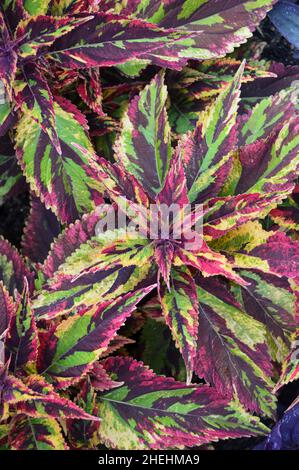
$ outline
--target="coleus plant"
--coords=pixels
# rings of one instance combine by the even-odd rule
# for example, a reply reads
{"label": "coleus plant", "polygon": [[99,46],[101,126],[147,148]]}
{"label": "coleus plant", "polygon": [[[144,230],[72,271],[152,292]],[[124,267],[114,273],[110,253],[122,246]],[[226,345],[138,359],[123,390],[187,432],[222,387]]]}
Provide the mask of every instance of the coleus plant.
{"label": "coleus plant", "polygon": [[[3,134],[19,118],[18,133],[20,141],[27,135],[32,135],[30,145],[21,141],[18,156],[27,181],[48,207],[52,208],[63,223],[72,222],[80,215],[93,209],[100,201],[100,189],[97,185],[92,162],[69,143],[71,136],[91,149],[87,133],[87,124],[85,119],[72,103],[54,94],[53,85],[61,72],[74,72],[84,77],[78,92],[89,104],[94,90],[100,92],[99,76],[96,71],[88,72],[95,67],[123,65],[129,73],[134,60],[133,69],[150,64],[180,69],[189,59],[203,59],[221,56],[243,42],[276,1],[270,0],[255,2],[234,1],[224,8],[219,0],[198,1],[194,4],[181,0],[151,2],[150,6],[141,2],[85,1],[62,1],[41,2],[17,0],[2,1],[0,16],[1,39],[0,48],[0,78],[6,89],[8,101],[0,105],[0,129]],[[45,168],[52,169],[45,178]],[[15,171],[11,171],[12,177],[17,178]],[[100,110],[100,101],[94,109]]]}
{"label": "coleus plant", "polygon": [[[257,104],[239,113],[240,88],[250,75],[272,76],[235,60],[201,64],[207,67],[200,83],[200,65],[174,72],[184,82],[185,77],[195,76],[193,92],[205,102],[196,112],[197,126],[191,130],[193,116],[181,137],[180,129],[168,124],[168,82],[163,69],[147,84],[141,79],[123,114],[114,146],[114,163],[94,153],[82,102],[102,119],[104,93],[98,67],[117,66],[120,73],[134,77],[148,65],[180,69],[188,60],[219,57],[244,41],[275,1],[233,2],[204,1],[115,2],[64,1],[36,2],[7,0],[2,7],[2,80],[6,88],[7,100],[2,109],[3,134],[13,122],[17,132],[10,130],[1,144],[9,150],[1,163],[9,183],[2,191],[6,195],[26,183],[18,174],[11,143],[14,139],[18,161],[31,190],[31,206],[22,241],[23,256],[4,239],[0,239],[0,305],[0,444],[2,449],[96,449],[102,446],[121,449],[165,449],[199,446],[222,439],[264,435],[269,431],[259,417],[274,418],[277,390],[299,376],[296,356],[299,246],[296,238],[274,219],[294,190],[299,164],[299,120],[296,110],[296,89],[290,88],[258,100]],[[163,365],[149,364],[127,354],[140,329],[148,358],[155,345],[154,326],[170,331],[173,338],[162,351],[153,351]],[[169,348],[176,347],[181,357],[173,378],[163,375]],[[58,90],[60,85],[76,84],[81,110]],[[166,235],[163,230],[165,208],[177,207]],[[110,214],[121,214],[122,222],[110,227]],[[191,227],[196,243],[192,244],[186,227]],[[149,226],[159,226],[153,237]]]}

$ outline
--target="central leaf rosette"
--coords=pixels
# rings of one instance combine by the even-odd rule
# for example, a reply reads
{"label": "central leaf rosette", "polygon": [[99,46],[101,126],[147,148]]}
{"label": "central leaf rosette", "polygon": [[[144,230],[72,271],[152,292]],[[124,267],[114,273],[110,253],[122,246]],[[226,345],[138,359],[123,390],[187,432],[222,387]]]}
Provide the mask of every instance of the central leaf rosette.
{"label": "central leaf rosette", "polygon": [[[49,280],[34,302],[36,318],[51,318],[91,308],[97,298],[103,297],[108,300],[157,284],[157,293],[162,315],[185,362],[188,384],[194,371],[223,394],[232,396],[235,391],[247,408],[270,416],[274,408],[271,358],[280,361],[284,355],[295,327],[295,294],[292,288],[292,279],[297,277],[299,258],[298,243],[279,231],[266,231],[260,222],[292,191],[298,168],[298,118],[294,110],[295,94],[292,88],[262,101],[247,114],[237,115],[244,67],[243,63],[235,76],[224,88],[212,104],[201,113],[195,130],[184,135],[174,149],[166,110],[167,92],[162,71],[131,101],[123,119],[121,132],[115,144],[115,164],[101,158],[95,158],[77,144],[73,146],[89,159],[106,196],[112,203],[101,206],[75,227],[69,227],[61,243],[67,244],[68,256],[59,263],[50,256],[43,267]],[[84,238],[79,246],[71,242],[75,230]],[[281,260],[281,249],[287,256]]]}

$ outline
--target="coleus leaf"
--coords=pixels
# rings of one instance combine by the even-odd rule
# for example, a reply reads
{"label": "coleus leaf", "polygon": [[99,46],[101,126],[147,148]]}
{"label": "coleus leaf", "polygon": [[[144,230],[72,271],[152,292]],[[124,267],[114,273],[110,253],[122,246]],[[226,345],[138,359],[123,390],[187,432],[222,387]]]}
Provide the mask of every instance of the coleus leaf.
{"label": "coleus leaf", "polygon": [[174,260],[174,265],[179,266],[186,264],[187,265],[197,269],[206,277],[220,275],[241,284],[247,283],[233,270],[234,264],[230,262],[226,256],[210,249],[206,242],[202,241],[201,247],[196,250],[194,249],[189,251],[180,247],[177,251],[177,255]]}
{"label": "coleus leaf", "polygon": [[299,67],[295,65],[289,65],[287,66],[282,63],[273,61],[269,65],[269,72],[276,76],[269,78],[258,79],[251,83],[245,84],[242,90],[243,99],[247,101],[253,102],[257,102],[263,97],[273,95],[279,93],[281,90],[289,88],[299,77]]}
{"label": "coleus leaf", "polygon": [[202,444],[223,438],[244,436],[252,433],[256,435],[265,433],[265,428],[257,419],[248,415],[239,403],[219,396],[215,390],[207,386],[193,385],[189,387],[170,378],[156,375],[142,363],[126,357],[108,358],[103,364],[108,373],[112,374],[115,379],[125,383],[122,387],[98,395],[99,415],[102,421],[99,429],[100,437],[108,447],[130,450],[180,448]]}
{"label": "coleus leaf", "polygon": [[28,284],[26,280],[23,293],[18,302],[15,314],[11,318],[5,340],[5,346],[6,360],[10,362],[10,369],[15,373],[28,368],[36,363],[38,344],[37,330],[35,320],[31,308],[29,299]]}
{"label": "coleus leaf", "polygon": [[53,99],[47,80],[45,79],[41,70],[34,64],[30,64],[23,67],[21,77],[15,81],[15,85],[16,101],[26,116],[30,115],[41,127],[41,128],[48,136],[50,140],[55,147],[58,153],[61,153],[61,149],[59,140],[56,129],[55,117]]}
{"label": "coleus leaf", "polygon": [[45,346],[39,359],[39,372],[58,387],[66,387],[79,380],[91,368],[93,364],[105,350],[117,331],[135,308],[136,304],[155,287],[151,286],[147,288],[127,294],[114,301],[95,306],[79,314],[71,316],[66,320],[62,321],[58,326],[50,330],[43,340]]}
{"label": "coleus leaf", "polygon": [[5,3],[3,1],[2,9],[6,22],[6,23],[10,29],[10,30],[14,31],[20,21],[27,17],[26,12],[25,8],[24,10],[23,0],[6,0]]}
{"label": "coleus leaf", "polygon": [[134,175],[144,188],[147,193],[153,197],[162,189],[169,166],[171,151],[170,132],[165,105],[167,97],[167,90],[164,84],[164,75],[161,71],[131,102],[128,110],[123,119],[121,134],[115,145],[116,155],[117,161],[124,167],[126,171]]}
{"label": "coleus leaf", "polygon": [[239,144],[241,147],[247,145],[252,144],[258,140],[268,138],[274,130],[281,127],[283,122],[289,120],[294,114],[294,108],[297,100],[298,92],[297,88],[292,87],[283,90],[275,95],[266,97],[259,102],[250,112],[239,117]]}
{"label": "coleus leaf", "polygon": [[51,2],[51,0],[25,0],[23,1],[24,5],[24,8],[29,14],[33,16],[38,15],[42,15],[47,13],[49,5]]}
{"label": "coleus leaf", "polygon": [[18,45],[18,55],[20,58],[28,60],[33,58],[37,55],[41,54],[43,50],[52,45],[54,41],[71,31],[79,25],[86,23],[89,19],[89,17],[73,18],[67,16],[62,18],[49,16],[50,15],[40,15],[36,16],[31,16],[19,22],[15,34],[16,39],[20,41]]}
{"label": "coleus leaf", "polygon": [[104,115],[102,108],[102,90],[99,69],[97,68],[91,68],[93,69],[82,70],[80,74],[80,80],[77,89],[78,93],[84,102],[89,106],[91,110],[100,115]]}
{"label": "coleus leaf", "polygon": [[299,120],[296,116],[292,119],[288,120],[277,134],[273,134],[267,140],[260,140],[244,147],[240,150],[239,157],[241,164],[241,173],[236,188],[236,193],[249,192],[264,192],[286,191],[291,192],[297,173],[299,162],[299,137],[298,132],[299,124]]}
{"label": "coleus leaf", "polygon": [[205,207],[206,216],[204,220],[203,229],[205,240],[214,240],[228,232],[247,222],[256,219],[262,219],[286,197],[284,193],[275,194],[271,193],[262,195],[258,193],[251,193],[249,194],[242,194],[235,196],[229,196],[221,198],[213,198],[209,200]]}
{"label": "coleus leaf", "polygon": [[[190,73],[193,72],[194,80],[189,87],[190,91],[195,98],[205,101],[213,97],[217,97],[220,92],[224,90],[233,79],[241,64],[240,60],[229,57],[227,57],[214,60],[208,60],[195,63],[191,62],[191,68]],[[244,72],[241,80],[242,82],[242,97],[243,95],[243,88],[248,83],[254,83],[258,80],[260,80],[262,84],[264,79],[273,79],[277,76],[266,67],[252,61],[250,61],[245,64]],[[178,73],[184,74],[184,71],[189,68],[187,67]],[[187,85],[188,83],[188,72],[187,74]]]}
{"label": "coleus leaf", "polygon": [[75,250],[94,236],[97,224],[105,214],[105,212],[96,210],[88,214],[84,214],[82,218],[65,228],[65,229],[54,241],[46,259],[42,267],[42,271],[46,279],[47,278],[51,278],[58,269]]}
{"label": "coleus leaf", "polygon": [[126,17],[108,13],[99,12],[92,15],[92,19],[56,40],[50,49],[46,53],[46,57],[67,68],[71,69],[110,66],[120,64],[138,57],[142,57],[146,53],[164,46],[165,45],[167,49],[171,53],[177,41],[188,37],[189,33],[184,31],[180,32],[173,32],[173,30],[163,29],[155,25],[144,21],[126,18]]}
{"label": "coleus leaf", "polygon": [[34,262],[43,262],[48,255],[51,244],[53,242],[54,238],[58,236],[60,232],[60,225],[54,213],[50,210],[45,208],[44,204],[36,196],[32,195],[31,198],[31,207],[29,215],[27,219],[22,238],[22,253]]}
{"label": "coleus leaf", "polygon": [[66,13],[72,14],[89,11],[92,12],[98,11],[99,8],[98,3],[102,3],[101,0],[52,0],[50,5],[52,13],[56,15],[62,16]]}
{"label": "coleus leaf", "polygon": [[[172,130],[179,136],[184,134],[188,131],[193,131],[200,115],[204,108],[214,101],[220,93],[224,91],[233,79],[241,64],[241,61],[230,58],[224,58],[216,60],[208,60],[197,62],[191,62],[180,71],[168,71],[166,81],[170,95],[169,100],[168,115]],[[241,80],[242,84],[257,80],[261,77],[272,77],[276,75],[252,63],[247,63]]]}
{"label": "coleus leaf", "polygon": [[36,393],[32,390],[27,387],[21,380],[12,375],[8,373],[9,362],[3,365],[1,361],[0,366],[0,387],[1,391],[0,400],[0,419],[5,418],[10,405],[14,405],[21,401],[32,400],[36,397]]}
{"label": "coleus leaf", "polygon": [[[252,248],[250,245],[245,246],[244,249],[234,255],[234,265],[243,268],[256,269],[265,273],[274,274],[280,276],[285,276],[289,278],[296,278],[298,275],[299,251],[299,245],[298,241],[294,241],[282,232],[269,232],[267,238],[266,242]],[[283,251],[283,258],[280,256]]]}
{"label": "coleus leaf", "polygon": [[234,286],[234,291],[245,311],[253,318],[265,325],[267,332],[267,341],[269,350],[274,360],[281,362],[285,357],[289,350],[290,346],[291,334],[296,330],[297,322],[296,316],[297,306],[297,301],[296,288],[293,281],[289,280],[285,277],[280,277],[252,270],[250,271],[241,270],[242,278],[248,281],[248,286]]}
{"label": "coleus leaf", "polygon": [[[124,349],[125,351],[125,346],[136,343],[135,342],[135,340],[126,337],[119,334],[118,333],[111,341],[108,347],[105,352],[101,355],[102,358],[110,356],[110,355],[119,350],[123,350],[119,352],[121,353]],[[132,322],[134,322],[134,314],[131,318]],[[122,328],[126,329],[126,323]],[[140,328],[141,330],[142,326],[142,324]]]}
{"label": "coleus leaf", "polygon": [[33,417],[75,418],[82,419],[98,420],[97,416],[93,416],[81,409],[69,400],[60,396],[56,393],[51,385],[45,382],[44,378],[37,375],[31,374],[28,379],[26,384],[22,381],[14,376],[7,373],[9,362],[4,366],[0,365],[1,405],[11,406],[20,412]]}
{"label": "coleus leaf", "polygon": [[162,0],[156,0],[146,4],[140,1],[136,1],[122,4],[108,1],[106,8],[121,14],[134,16],[156,24],[163,28],[172,28],[177,32],[184,32],[189,33],[189,40],[178,41],[173,51],[162,48],[144,56],[158,65],[176,67],[184,65],[188,59],[205,59],[222,56],[232,51],[234,47],[244,42],[249,37],[256,26],[264,17],[275,1],[267,0],[255,2],[235,0],[227,4],[215,0],[191,2],[184,0]]}
{"label": "coleus leaf", "polygon": [[11,450],[67,450],[68,448],[64,440],[61,429],[57,421],[53,418],[32,418],[23,414],[15,416],[10,424],[9,443]]}
{"label": "coleus leaf", "polygon": [[[15,313],[15,305],[12,298],[9,295],[1,280],[0,285],[0,338],[0,342],[4,338],[5,338],[10,321],[12,317]],[[1,355],[2,353],[4,351],[1,351]]]}
{"label": "coleus leaf", "polygon": [[33,275],[27,267],[24,260],[20,255],[16,249],[6,240],[0,236],[0,278],[11,296],[14,296],[16,288],[19,293],[22,293],[24,286],[24,278],[28,279],[30,290],[32,290],[32,285]]}
{"label": "coleus leaf", "polygon": [[17,155],[27,180],[30,184],[32,190],[38,194],[47,207],[52,209],[62,223],[74,221],[80,214],[91,211],[97,203],[101,203],[101,186],[98,182],[94,163],[89,156],[93,154],[92,146],[86,131],[86,121],[82,114],[69,102],[61,98],[54,105],[57,133],[61,150],[61,154],[52,146],[47,134],[43,132],[38,124],[29,116],[24,115],[18,124],[16,140]]}
{"label": "coleus leaf", "polygon": [[93,306],[98,303],[100,299],[111,300],[132,290],[148,286],[155,282],[155,270],[150,263],[154,253],[153,246],[149,244],[147,239],[134,232],[127,232],[115,230],[115,241],[111,241],[111,231],[107,232],[101,236],[91,238],[87,243],[83,244],[67,258],[65,263],[60,265],[59,269],[33,302],[36,317],[50,319],[60,315],[68,313],[75,308],[80,310]]}
{"label": "coleus leaf", "polygon": [[6,46],[10,43],[10,36],[3,13],[0,10],[0,44],[1,48],[0,61],[0,79],[1,85],[4,85],[7,94],[10,100],[12,97],[12,86],[15,76],[17,69],[17,65],[18,57],[16,51],[11,48]]}
{"label": "coleus leaf", "polygon": [[186,176],[189,190],[188,194],[191,202],[200,202],[218,194],[228,174],[230,167],[229,161],[237,144],[236,125],[237,110],[240,94],[239,90],[244,69],[245,63],[243,63],[237,72],[234,79],[219,96],[215,102],[205,111],[201,114],[195,131],[184,137],[181,143],[181,149],[185,166]]}
{"label": "coleus leaf", "polygon": [[43,417],[75,419],[81,419],[98,422],[99,420],[96,414],[93,414],[93,410],[89,413],[88,411],[81,408],[75,403],[68,399],[63,397],[56,393],[51,385],[45,381],[43,377],[31,374],[26,384],[28,387],[36,393],[36,398],[18,402],[15,406],[16,406],[18,412],[23,413],[34,418]]}
{"label": "coleus leaf", "polygon": [[199,304],[199,315],[198,348],[195,365],[195,371],[200,377],[204,377],[206,381],[216,388],[218,392],[225,396],[232,397],[235,392],[242,404],[248,409],[271,416],[275,409],[275,398],[271,394],[273,384],[271,380],[272,366],[267,350],[266,335],[266,329],[255,318],[250,316],[234,298],[229,291],[224,282],[214,277],[208,281],[198,275],[196,279]]}
{"label": "coleus leaf", "polygon": [[89,376],[91,383],[92,387],[96,390],[101,392],[103,391],[110,390],[119,386],[122,385],[122,382],[117,382],[113,380],[112,379],[108,374],[101,363],[99,362],[95,362],[89,372]]}
{"label": "coleus leaf", "polygon": [[295,230],[298,231],[299,229],[299,209],[296,207],[288,206],[290,207],[284,207],[277,209],[273,209],[270,214],[271,218],[275,224],[284,229],[287,231],[291,230]]}
{"label": "coleus leaf", "polygon": [[183,267],[172,269],[170,274],[169,287],[161,286],[160,291],[160,295],[162,310],[167,324],[172,332],[172,336],[183,357],[187,371],[187,385],[191,382],[197,346],[198,322],[198,302],[196,286],[191,273],[188,269]]}
{"label": "coleus leaf", "polygon": [[[297,241],[292,239],[282,232],[276,231],[265,231],[257,220],[246,223],[231,231],[226,235],[215,240],[210,245],[215,249],[225,252],[230,259],[232,255],[235,267],[257,270],[269,274],[273,274],[280,277],[284,276],[291,279],[296,279],[299,245]],[[282,249],[284,254],[283,259],[281,256]]]}
{"label": "coleus leaf", "polygon": [[2,99],[3,94],[1,81],[0,83],[0,97],[2,98],[0,104],[0,137],[4,136],[11,127],[15,122],[16,118],[14,114],[11,109],[11,106],[9,102],[2,102],[3,98]]}

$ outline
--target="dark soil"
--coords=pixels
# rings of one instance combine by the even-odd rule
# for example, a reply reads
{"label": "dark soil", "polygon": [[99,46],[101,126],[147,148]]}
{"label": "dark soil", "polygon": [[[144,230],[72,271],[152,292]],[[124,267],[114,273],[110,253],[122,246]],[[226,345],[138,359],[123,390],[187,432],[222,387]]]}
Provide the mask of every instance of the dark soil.
{"label": "dark soil", "polygon": [[0,206],[0,234],[14,245],[19,248],[23,231],[24,224],[26,219],[29,212],[29,194],[26,192],[15,197],[8,199],[4,204]]}

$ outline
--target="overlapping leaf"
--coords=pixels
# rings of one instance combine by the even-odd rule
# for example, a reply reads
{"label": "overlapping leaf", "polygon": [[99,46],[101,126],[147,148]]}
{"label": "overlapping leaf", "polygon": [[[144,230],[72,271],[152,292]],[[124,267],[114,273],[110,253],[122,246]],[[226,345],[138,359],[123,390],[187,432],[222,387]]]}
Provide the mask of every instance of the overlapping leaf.
{"label": "overlapping leaf", "polygon": [[26,116],[30,115],[41,127],[41,128],[48,136],[51,142],[55,147],[58,153],[61,153],[61,149],[59,139],[57,134],[53,101],[53,97],[48,84],[41,71],[35,66],[31,65],[24,67],[23,66],[22,75],[15,83],[16,101]]}
{"label": "overlapping leaf", "polygon": [[[0,285],[0,312],[1,310],[0,317],[0,341],[3,341],[3,338],[5,338],[10,321],[12,317],[15,313],[15,305],[12,299],[9,295],[1,280]],[[3,356],[4,349],[2,349],[1,353]]]}
{"label": "overlapping leaf", "polygon": [[25,415],[17,415],[12,421],[10,425],[10,430],[9,445],[12,450],[56,450],[67,450],[68,448],[64,440],[61,428],[57,421],[53,418],[32,418]]}
{"label": "overlapping leaf", "polygon": [[195,366],[196,373],[216,388],[219,392],[226,396],[232,397],[235,391],[245,407],[257,412],[262,412],[266,415],[271,415],[275,409],[275,400],[271,393],[273,386],[271,379],[272,371],[270,359],[267,352],[266,335],[266,329],[254,317],[249,315],[229,292],[224,283],[214,278],[209,281],[197,276],[197,290],[199,302],[199,319],[198,348]]}
{"label": "overlapping leaf", "polygon": [[123,120],[123,128],[119,138],[116,144],[116,157],[118,161],[127,171],[135,176],[150,196],[154,196],[162,189],[169,166],[171,153],[170,134],[170,130],[167,118],[165,104],[167,97],[167,90],[163,81],[163,74],[159,73],[152,81],[130,104],[128,111]]}
{"label": "overlapping leaf", "polygon": [[24,277],[26,277],[29,283],[30,288],[32,288],[32,281],[33,279],[32,274],[26,265],[24,260],[18,252],[8,241],[1,237],[0,238],[0,278],[4,285],[7,289],[11,296],[14,296],[16,288],[19,293],[22,293],[24,286]]}
{"label": "overlapping leaf", "polygon": [[179,40],[188,44],[188,39],[189,33],[184,31],[178,32],[173,32],[173,30],[164,29],[145,21],[129,19],[123,16],[119,16],[111,13],[100,13],[93,14],[91,19],[84,24],[79,26],[73,31],[66,34],[61,38],[57,39],[52,46],[46,53],[47,57],[66,68],[88,68],[98,66],[110,66],[120,64],[134,58],[142,57],[147,53],[165,46],[167,52],[171,57],[172,49]]}
{"label": "overlapping leaf", "polygon": [[265,140],[260,140],[250,145],[243,147],[240,151],[239,157],[241,164],[241,171],[240,178],[237,184],[236,192],[240,193],[247,192],[263,192],[287,191],[290,193],[293,187],[293,183],[297,174],[299,162],[299,140],[298,133],[299,121],[296,115],[293,119],[289,119],[278,133],[274,134]]}
{"label": "overlapping leaf", "polygon": [[65,387],[79,380],[92,366],[92,365],[105,350],[117,331],[134,309],[137,303],[148,293],[153,289],[153,285],[148,288],[128,294],[115,301],[90,308],[81,314],[74,315],[63,321],[55,328],[46,333],[42,341],[44,344],[43,352],[39,366],[39,371],[48,379],[59,387]]}
{"label": "overlapping leaf", "polygon": [[32,188],[41,198],[47,207],[51,208],[62,222],[70,222],[75,220],[79,214],[92,211],[97,202],[101,203],[101,186],[97,180],[97,173],[94,167],[94,163],[88,155],[93,153],[91,144],[86,131],[86,123],[82,114],[72,105],[68,102],[60,99],[54,106],[57,132],[61,149],[61,154],[53,147],[47,135],[31,117],[25,115],[18,124],[16,141],[17,147],[17,154],[25,175]]}
{"label": "overlapping leaf", "polygon": [[158,376],[141,363],[128,358],[117,357],[108,359],[104,363],[104,368],[118,380],[124,382],[123,386],[99,395],[98,400],[99,415],[102,420],[99,432],[102,439],[109,447],[134,450],[141,449],[169,449],[198,445],[222,438],[235,437],[251,434],[259,435],[264,433],[265,427],[254,418],[247,414],[239,403],[226,398],[220,397],[214,389],[207,386],[186,386],[169,378]]}
{"label": "overlapping leaf", "polygon": [[81,310],[95,305],[103,298],[110,300],[138,288],[147,286],[155,282],[155,270],[150,264],[153,254],[153,247],[149,244],[147,239],[134,232],[115,231],[115,240],[111,241],[111,231],[99,237],[93,237],[84,244],[67,258],[65,263],[60,265],[59,269],[33,302],[36,317],[49,319],[69,312],[75,308]]}
{"label": "overlapping leaf", "polygon": [[184,64],[188,58],[205,59],[222,56],[232,51],[234,47],[241,44],[250,36],[251,32],[262,19],[275,2],[270,0],[255,2],[235,0],[227,4],[214,0],[201,0],[194,2],[183,0],[162,1],[158,0],[148,3],[137,1],[121,4],[117,2],[107,0],[106,5],[107,11],[112,11],[142,19],[156,24],[163,28],[173,28],[177,32],[185,32],[189,34],[188,40],[178,41],[174,48],[169,50],[161,48],[145,56],[157,64],[164,66],[179,66]]}
{"label": "overlapping leaf", "polygon": [[31,308],[29,300],[28,285],[26,280],[25,287],[17,307],[15,315],[13,315],[10,321],[5,341],[5,350],[7,358],[7,361],[10,361],[10,369],[15,373],[25,368],[29,367],[36,362],[38,344],[37,331],[34,317]]}
{"label": "overlapping leaf", "polygon": [[182,148],[183,159],[185,164],[189,193],[190,202],[201,202],[206,199],[218,194],[224,182],[230,168],[229,162],[236,147],[237,142],[236,127],[237,108],[239,99],[239,89],[244,67],[244,63],[239,69],[233,81],[219,96],[215,103],[206,111],[200,116],[197,127],[193,133],[188,135],[181,144]]}

